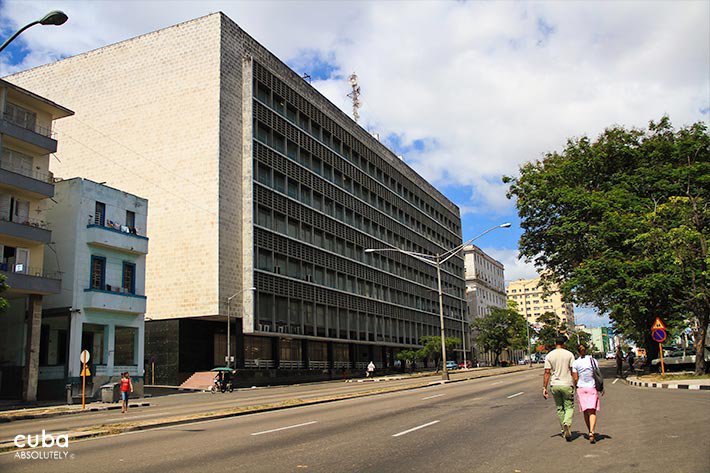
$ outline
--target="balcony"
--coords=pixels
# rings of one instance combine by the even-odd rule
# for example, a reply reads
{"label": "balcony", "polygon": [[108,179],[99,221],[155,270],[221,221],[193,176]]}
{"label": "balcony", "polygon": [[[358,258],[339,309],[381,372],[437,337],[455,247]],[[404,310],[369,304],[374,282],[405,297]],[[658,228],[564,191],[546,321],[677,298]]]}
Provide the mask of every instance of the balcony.
{"label": "balcony", "polygon": [[0,185],[11,187],[18,190],[32,198],[37,199],[42,199],[54,196],[54,186],[51,174],[37,172],[30,169],[20,169],[0,160]]}
{"label": "balcony", "polygon": [[138,231],[132,227],[120,226],[116,228],[112,226],[100,225],[89,223],[87,226],[87,244],[112,249],[116,249],[130,253],[140,255],[144,255],[148,253],[148,238],[138,234]]}
{"label": "balcony", "polygon": [[84,308],[91,309],[95,309],[135,314],[143,314],[146,310],[146,296],[133,294],[125,292],[118,292],[121,288],[106,285],[104,289],[90,288],[84,289]]}
{"label": "balcony", "polygon": [[0,119],[0,133],[17,139],[25,143],[28,143],[42,150],[47,153],[54,153],[57,149],[57,141],[52,138],[51,130],[32,123],[20,123],[15,120],[12,115],[5,113]]}
{"label": "balcony", "polygon": [[15,222],[10,220],[4,212],[0,218],[0,234],[5,235],[20,240],[30,242],[48,244],[51,240],[51,231],[45,228],[44,222],[31,219],[27,219],[22,222]]}
{"label": "balcony", "polygon": [[16,264],[4,262],[0,264],[0,274],[4,275],[6,279],[6,283],[9,287],[7,295],[24,295],[28,294],[43,295],[56,294],[60,292],[61,288],[61,273],[45,273],[42,268],[38,268],[28,267],[22,264]]}

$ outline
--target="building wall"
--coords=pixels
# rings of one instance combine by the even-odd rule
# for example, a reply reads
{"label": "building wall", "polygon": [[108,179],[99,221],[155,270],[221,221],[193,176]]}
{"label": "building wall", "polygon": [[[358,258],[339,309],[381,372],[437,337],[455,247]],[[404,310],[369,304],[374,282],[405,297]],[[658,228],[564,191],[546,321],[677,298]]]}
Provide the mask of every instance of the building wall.
{"label": "building wall", "polygon": [[[52,161],[52,169],[57,177],[82,176],[147,198],[152,204],[150,228],[151,248],[147,263],[148,316],[154,319],[218,314],[219,236],[220,214],[218,181],[220,96],[220,15],[212,15],[17,74],[7,79],[53,99],[65,101],[77,114],[56,124],[56,130],[62,141],[61,161]],[[239,242],[239,236],[229,236]]]}
{"label": "building wall", "polygon": [[506,299],[504,277],[504,265],[488,255],[475,245],[469,245],[464,248],[464,258],[466,285],[469,304],[469,313],[472,318],[484,316],[489,313],[491,307],[506,308]]}
{"label": "building wall", "polygon": [[544,298],[542,288],[538,286],[540,282],[540,278],[525,280],[522,279],[509,282],[506,291],[508,299],[516,302],[520,313],[526,316],[527,320],[531,323],[536,323],[540,316],[546,312],[552,312],[556,314],[562,323],[564,323],[570,328],[574,327],[574,312],[573,305],[563,301],[561,294],[553,288],[551,294]]}

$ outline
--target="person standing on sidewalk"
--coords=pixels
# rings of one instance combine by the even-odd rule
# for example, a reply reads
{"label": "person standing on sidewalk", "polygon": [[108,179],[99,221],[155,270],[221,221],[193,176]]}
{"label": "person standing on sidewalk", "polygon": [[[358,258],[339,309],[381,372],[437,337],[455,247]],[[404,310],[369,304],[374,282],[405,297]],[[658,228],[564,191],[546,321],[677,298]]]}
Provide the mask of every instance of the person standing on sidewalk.
{"label": "person standing on sidewalk", "polygon": [[375,366],[373,361],[372,361],[368,364],[367,369],[366,377],[372,377],[374,373],[375,370]]}
{"label": "person standing on sidewalk", "polygon": [[632,348],[629,348],[629,351],[627,356],[627,360],[629,368],[630,374],[635,374],[634,364],[635,360],[635,356]]}
{"label": "person standing on sidewalk", "polygon": [[548,400],[549,395],[547,387],[549,382],[551,391],[556,405],[556,409],[562,431],[562,435],[567,441],[571,441],[571,433],[570,429],[573,417],[574,405],[574,387],[577,381],[577,374],[573,372],[574,355],[563,347],[567,341],[567,337],[561,335],[555,340],[556,348],[546,355],[544,365],[543,394],[544,398]]}
{"label": "person standing on sidewalk", "polygon": [[133,392],[133,388],[129,373],[127,372],[122,373],[120,390],[121,392],[122,409],[122,413],[126,413],[128,409],[129,392],[131,393]]}
{"label": "person standing on sidewalk", "polygon": [[622,353],[621,347],[617,346],[615,356],[617,370],[616,371],[617,376],[622,376],[623,372],[623,351]]}
{"label": "person standing on sidewalk", "polygon": [[573,373],[576,373],[578,377],[576,384],[577,390],[577,397],[580,410],[584,415],[584,419],[588,429],[590,443],[596,443],[595,430],[597,418],[597,414],[600,408],[600,393],[597,391],[594,376],[594,370],[599,368],[593,357],[587,354],[587,346],[581,343],[578,348],[580,356],[573,364]]}

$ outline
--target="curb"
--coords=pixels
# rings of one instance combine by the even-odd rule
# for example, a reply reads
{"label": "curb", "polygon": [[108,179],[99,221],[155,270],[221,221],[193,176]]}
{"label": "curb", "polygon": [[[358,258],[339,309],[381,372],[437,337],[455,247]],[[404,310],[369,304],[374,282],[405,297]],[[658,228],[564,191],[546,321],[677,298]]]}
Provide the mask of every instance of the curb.
{"label": "curb", "polygon": [[[248,406],[239,411],[234,412],[208,413],[189,418],[159,421],[150,424],[121,426],[121,424],[116,424],[113,428],[109,425],[101,425],[95,430],[81,431],[67,434],[70,440],[75,440],[119,434],[129,432],[147,430],[228,418],[266,412],[283,410],[298,407],[323,404],[350,399],[412,390],[430,387],[436,385],[467,381],[474,379],[478,379],[519,372],[524,370],[520,369],[501,373],[487,373],[481,376],[446,381],[442,380],[414,386],[400,387],[385,390],[346,394],[329,398],[309,400],[295,400],[300,402],[284,405],[266,405],[262,407],[256,406],[252,409]],[[0,444],[0,453],[20,450],[12,442]]]}
{"label": "curb", "polygon": [[624,383],[632,386],[646,388],[666,389],[689,390],[706,390],[710,391],[710,385],[701,385],[685,384],[671,383],[649,382],[645,382],[634,380],[623,379]]}
{"label": "curb", "polygon": [[[73,409],[71,410],[55,412],[49,412],[34,414],[29,413],[3,416],[0,413],[0,423],[7,423],[15,421],[48,418],[69,415],[74,415],[89,412],[94,412],[112,410],[116,410],[121,408],[121,404],[110,404],[112,405],[90,407],[84,410]],[[129,403],[129,408],[147,407],[151,406],[149,402]]]}

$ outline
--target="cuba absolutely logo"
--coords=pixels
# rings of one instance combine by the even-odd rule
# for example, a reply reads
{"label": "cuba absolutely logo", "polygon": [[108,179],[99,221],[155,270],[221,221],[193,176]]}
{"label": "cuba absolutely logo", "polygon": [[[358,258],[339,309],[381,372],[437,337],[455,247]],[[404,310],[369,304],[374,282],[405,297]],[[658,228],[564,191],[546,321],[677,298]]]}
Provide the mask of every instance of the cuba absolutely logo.
{"label": "cuba absolutely logo", "polygon": [[41,434],[19,434],[14,437],[14,441],[15,447],[20,450],[15,453],[15,458],[20,459],[62,460],[70,457],[69,452],[62,449],[68,449],[69,445],[69,441],[68,434],[62,434],[54,435],[47,432],[43,429]]}

